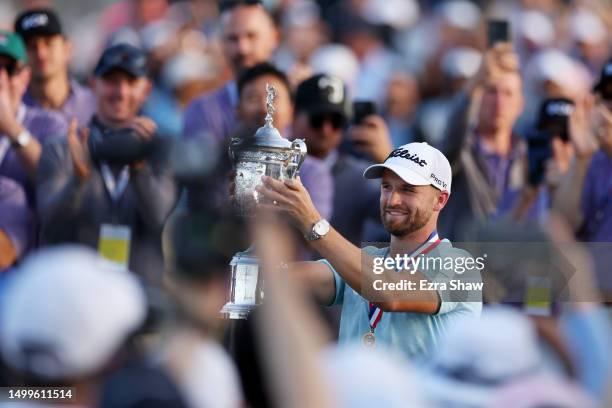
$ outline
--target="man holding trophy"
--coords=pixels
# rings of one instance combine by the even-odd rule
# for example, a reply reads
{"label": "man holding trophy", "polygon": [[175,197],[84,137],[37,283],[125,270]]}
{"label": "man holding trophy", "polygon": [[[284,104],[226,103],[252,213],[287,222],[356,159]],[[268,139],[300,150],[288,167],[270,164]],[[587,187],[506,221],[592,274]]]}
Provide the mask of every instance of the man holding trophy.
{"label": "man holding trophy", "polygon": [[[373,273],[377,258],[387,260],[408,254],[411,258],[428,257],[449,259],[472,258],[467,252],[453,247],[448,240],[439,238],[436,231],[438,217],[448,200],[451,186],[451,166],[442,153],[425,143],[410,143],[393,151],[384,163],[371,166],[364,172],[364,178],[381,180],[380,212],[384,227],[391,235],[390,245],[384,248],[366,247],[362,250],[350,243],[320,216],[299,179],[279,180],[263,176],[263,184],[255,189],[270,203],[264,205],[287,214],[314,250],[325,258],[321,261],[301,263],[291,268],[294,276],[311,288],[319,301],[326,305],[340,305],[342,309],[339,343],[359,342],[368,347],[380,345],[400,350],[409,358],[420,358],[427,354],[437,343],[446,326],[461,315],[480,314],[482,307],[482,291],[472,291],[457,298],[442,286],[460,272],[441,268],[414,268],[410,274],[401,273],[395,268],[384,274]],[[373,291],[368,286],[375,277],[381,277],[383,282],[397,284],[401,277],[412,282],[400,295],[390,290]],[[462,273],[461,278],[473,282],[480,281],[480,271]]]}
{"label": "man holding trophy", "polygon": [[[367,247],[361,250],[343,237],[319,213],[297,175],[306,151],[303,140],[286,141],[272,125],[274,89],[268,86],[268,113],[265,124],[251,137],[232,141],[230,152],[236,172],[234,182],[234,202],[242,215],[253,216],[257,208],[279,211],[288,216],[312,248],[326,259],[316,262],[304,262],[290,266],[290,273],[310,288],[321,304],[342,306],[340,329],[340,343],[361,341],[363,345],[371,347],[379,344],[401,350],[409,357],[421,357],[434,347],[446,326],[459,315],[479,314],[482,308],[481,291],[472,291],[458,298],[445,289],[446,284],[456,272],[442,266],[425,269],[414,263],[418,257],[435,257],[448,259],[471,258],[470,254],[452,246],[448,240],[441,240],[436,233],[438,216],[446,204],[450,195],[452,174],[449,162],[441,152],[426,143],[411,143],[394,150],[383,163],[370,166],[363,172],[366,179],[381,179],[380,213],[384,227],[391,235],[391,244],[383,248]],[[237,254],[232,261],[232,277],[230,299],[223,312],[231,318],[246,318],[250,310],[263,300],[263,286],[258,274],[258,264],[252,248]],[[409,274],[400,273],[407,265],[390,268],[386,271],[375,271],[374,266],[387,265],[389,260],[408,255],[413,258],[413,269]],[[378,290],[383,283],[396,285],[404,280],[409,288],[399,294],[389,290]],[[472,281],[480,281],[480,270],[457,274]],[[372,279],[377,279],[378,285],[372,285]]]}

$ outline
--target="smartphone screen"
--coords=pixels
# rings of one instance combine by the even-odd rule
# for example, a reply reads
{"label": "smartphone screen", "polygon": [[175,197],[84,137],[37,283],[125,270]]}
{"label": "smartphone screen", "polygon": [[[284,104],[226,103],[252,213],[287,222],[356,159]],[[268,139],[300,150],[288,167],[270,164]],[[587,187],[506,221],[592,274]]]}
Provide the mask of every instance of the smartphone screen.
{"label": "smartphone screen", "polygon": [[509,23],[507,20],[488,20],[488,46],[493,47],[496,43],[501,42],[510,42]]}
{"label": "smartphone screen", "polygon": [[533,185],[538,185],[543,181],[545,170],[545,165],[546,161],[552,158],[552,147],[551,140],[552,136],[549,132],[543,131],[535,131],[527,137],[528,147],[528,182]]}
{"label": "smartphone screen", "polygon": [[375,102],[371,101],[355,101],[353,104],[353,124],[360,124],[363,120],[366,117],[373,114],[376,114],[377,110]]}

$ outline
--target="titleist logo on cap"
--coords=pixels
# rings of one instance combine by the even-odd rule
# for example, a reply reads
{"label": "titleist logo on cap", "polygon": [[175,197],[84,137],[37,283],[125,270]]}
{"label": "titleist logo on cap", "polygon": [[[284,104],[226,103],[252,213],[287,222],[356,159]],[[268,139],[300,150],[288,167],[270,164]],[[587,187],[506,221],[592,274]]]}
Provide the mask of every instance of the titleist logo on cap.
{"label": "titleist logo on cap", "polygon": [[29,16],[23,20],[21,25],[23,30],[27,30],[35,27],[44,26],[48,24],[48,16],[45,14],[34,14],[30,16]]}
{"label": "titleist logo on cap", "polygon": [[398,157],[406,159],[411,161],[417,164],[422,167],[426,167],[427,163],[424,159],[420,159],[418,155],[416,154],[411,154],[409,150],[401,148],[399,148],[392,151],[387,158],[387,159],[395,157]]}

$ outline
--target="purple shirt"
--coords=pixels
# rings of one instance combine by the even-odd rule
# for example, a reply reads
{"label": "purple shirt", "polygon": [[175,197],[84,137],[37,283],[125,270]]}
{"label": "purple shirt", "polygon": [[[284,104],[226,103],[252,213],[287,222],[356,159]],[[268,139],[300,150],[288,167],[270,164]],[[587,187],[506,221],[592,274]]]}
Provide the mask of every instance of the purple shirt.
{"label": "purple shirt", "polygon": [[300,176],[302,183],[310,195],[314,205],[322,217],[327,219],[331,219],[333,213],[334,181],[331,166],[324,161],[307,154],[300,170]]}
{"label": "purple shirt", "polygon": [[[28,107],[22,104],[18,116],[20,123],[43,145],[52,138],[66,135],[67,131],[67,123],[61,115],[57,113],[33,107]],[[9,145],[8,150],[0,162],[0,176],[5,176],[16,181],[24,187],[28,198],[28,202],[32,205],[34,201],[34,187],[29,178],[26,170],[23,166],[20,158],[14,148]],[[6,136],[0,134],[0,144],[7,143],[2,140],[7,140]]]}
{"label": "purple shirt", "polygon": [[34,234],[34,227],[32,213],[28,207],[25,191],[20,184],[9,178],[0,176],[0,228],[10,239],[19,259],[32,245]]}
{"label": "purple shirt", "polygon": [[53,110],[41,107],[39,103],[35,100],[28,90],[23,98],[23,103],[29,106],[44,109],[44,110],[56,112],[62,115],[68,124],[73,117],[76,117],[79,125],[83,126],[88,124],[95,112],[97,104],[95,96],[89,88],[81,85],[75,80],[70,80],[70,90],[68,98],[62,107],[58,110]]}
{"label": "purple shirt", "polygon": [[183,126],[183,137],[188,139],[191,138],[211,138],[221,143],[225,142],[228,138],[235,125],[235,111],[238,100],[235,81],[231,81],[218,90],[204,95],[195,100],[186,107]]}
{"label": "purple shirt", "polygon": [[612,242],[612,157],[607,154],[603,151],[599,151],[594,156],[587,172],[584,183],[581,200],[582,212],[584,217],[584,221],[582,231],[584,240],[591,242]]}

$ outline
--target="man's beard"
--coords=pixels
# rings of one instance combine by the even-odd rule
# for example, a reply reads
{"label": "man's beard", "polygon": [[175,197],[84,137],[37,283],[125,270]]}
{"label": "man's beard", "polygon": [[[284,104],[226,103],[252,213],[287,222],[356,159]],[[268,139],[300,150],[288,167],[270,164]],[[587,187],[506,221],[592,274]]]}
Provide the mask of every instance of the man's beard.
{"label": "man's beard", "polygon": [[433,211],[432,209],[427,210],[417,209],[414,211],[408,211],[401,209],[396,209],[405,212],[403,220],[395,220],[392,222],[387,221],[386,216],[386,210],[394,210],[388,207],[386,208],[381,208],[381,219],[386,231],[392,235],[400,238],[410,234],[424,227],[431,218]]}

